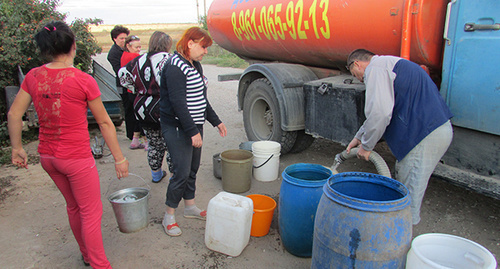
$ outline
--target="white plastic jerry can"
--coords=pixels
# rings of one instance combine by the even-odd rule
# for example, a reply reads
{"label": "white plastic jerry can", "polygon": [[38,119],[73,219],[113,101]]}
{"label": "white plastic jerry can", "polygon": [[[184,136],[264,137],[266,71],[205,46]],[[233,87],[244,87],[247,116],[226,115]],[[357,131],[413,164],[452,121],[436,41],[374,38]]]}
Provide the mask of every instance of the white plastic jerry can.
{"label": "white plastic jerry can", "polygon": [[207,212],[207,216],[205,234],[205,245],[210,249],[234,257],[239,256],[249,241],[252,221],[253,209],[253,202],[250,198],[243,196],[222,191],[209,201]]}

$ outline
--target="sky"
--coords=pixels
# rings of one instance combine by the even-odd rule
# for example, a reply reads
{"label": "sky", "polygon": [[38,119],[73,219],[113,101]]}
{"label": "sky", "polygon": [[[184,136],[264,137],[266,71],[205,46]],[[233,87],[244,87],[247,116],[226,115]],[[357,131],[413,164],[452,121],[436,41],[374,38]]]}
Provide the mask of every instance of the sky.
{"label": "sky", "polygon": [[204,2],[206,6],[207,13],[212,0],[60,0],[57,10],[63,13],[67,13],[67,22],[71,22],[76,18],[99,18],[104,20],[103,24],[133,24],[156,23],[193,23],[197,22],[197,4],[198,2],[200,16],[204,15]]}

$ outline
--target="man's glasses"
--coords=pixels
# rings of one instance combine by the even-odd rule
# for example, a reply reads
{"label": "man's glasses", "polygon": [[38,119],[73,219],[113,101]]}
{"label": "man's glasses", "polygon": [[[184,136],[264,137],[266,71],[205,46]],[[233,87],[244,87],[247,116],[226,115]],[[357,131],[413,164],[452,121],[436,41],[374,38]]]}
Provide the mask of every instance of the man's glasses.
{"label": "man's glasses", "polygon": [[354,60],[350,62],[346,65],[346,68],[349,72],[350,71],[351,65],[355,63],[354,62],[357,60]]}
{"label": "man's glasses", "polygon": [[130,40],[138,40],[141,39],[137,36],[136,35],[132,35],[131,37],[130,35]]}

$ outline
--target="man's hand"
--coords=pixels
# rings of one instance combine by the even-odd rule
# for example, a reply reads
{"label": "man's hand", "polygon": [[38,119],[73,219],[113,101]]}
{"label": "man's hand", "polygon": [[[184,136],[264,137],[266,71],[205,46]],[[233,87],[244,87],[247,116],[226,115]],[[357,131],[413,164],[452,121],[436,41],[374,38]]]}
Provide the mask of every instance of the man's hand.
{"label": "man's hand", "polygon": [[371,153],[371,151],[365,151],[361,145],[361,141],[359,139],[355,138],[347,145],[346,152],[349,154],[352,148],[354,148],[358,146],[360,146],[357,153],[357,158],[366,160],[367,161],[369,160],[369,156]]}
{"label": "man's hand", "polygon": [[368,151],[364,150],[362,146],[360,146],[358,151],[357,156],[360,159],[365,159],[363,160],[369,161],[369,157],[371,153],[371,151]]}
{"label": "man's hand", "polygon": [[346,149],[346,151],[349,155],[351,149],[357,147],[359,145],[361,145],[361,141],[359,139],[355,138],[353,138],[353,139],[348,145]]}

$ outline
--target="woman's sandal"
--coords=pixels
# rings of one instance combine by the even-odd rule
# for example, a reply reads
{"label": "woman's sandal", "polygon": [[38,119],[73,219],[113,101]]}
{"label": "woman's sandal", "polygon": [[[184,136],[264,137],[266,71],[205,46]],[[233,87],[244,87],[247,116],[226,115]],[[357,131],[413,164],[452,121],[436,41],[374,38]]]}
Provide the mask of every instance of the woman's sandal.
{"label": "woman's sandal", "polygon": [[177,223],[173,223],[175,224],[165,225],[167,226],[163,225],[164,229],[167,234],[168,235],[173,237],[180,236],[182,233],[182,231]]}
{"label": "woman's sandal", "polygon": [[167,175],[167,172],[163,170],[162,171],[162,175],[158,180],[157,178],[156,182],[154,176],[152,180],[153,183],[157,183],[161,182],[163,178]]}
{"label": "woman's sandal", "polygon": [[184,217],[187,218],[193,218],[202,220],[206,220],[207,211],[206,210],[202,210],[204,211],[201,211],[199,215],[188,215],[184,214]]}
{"label": "woman's sandal", "polygon": [[168,225],[166,225],[165,221],[165,217],[162,222],[162,225],[167,235],[174,237],[179,236],[182,234],[182,231],[179,226],[176,222],[172,224]]}

